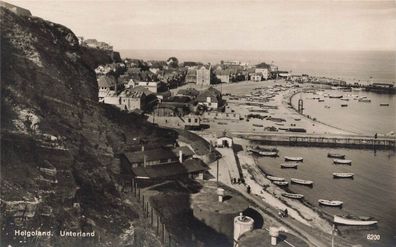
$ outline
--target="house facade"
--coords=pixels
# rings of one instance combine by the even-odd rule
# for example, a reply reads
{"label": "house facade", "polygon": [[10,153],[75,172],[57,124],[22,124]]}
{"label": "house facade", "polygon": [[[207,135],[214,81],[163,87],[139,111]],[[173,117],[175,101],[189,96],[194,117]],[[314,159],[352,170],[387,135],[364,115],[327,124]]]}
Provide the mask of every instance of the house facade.
{"label": "house facade", "polygon": [[250,75],[250,80],[253,81],[261,81],[262,79],[262,75],[258,73],[254,73]]}
{"label": "house facade", "polygon": [[255,71],[256,74],[260,74],[262,75],[262,79],[267,80],[270,78],[270,70],[267,68],[256,68]]}
{"label": "house facade", "polygon": [[197,69],[196,74],[197,74],[196,79],[196,84],[200,86],[209,86],[211,82],[211,66],[201,66],[201,67]]}

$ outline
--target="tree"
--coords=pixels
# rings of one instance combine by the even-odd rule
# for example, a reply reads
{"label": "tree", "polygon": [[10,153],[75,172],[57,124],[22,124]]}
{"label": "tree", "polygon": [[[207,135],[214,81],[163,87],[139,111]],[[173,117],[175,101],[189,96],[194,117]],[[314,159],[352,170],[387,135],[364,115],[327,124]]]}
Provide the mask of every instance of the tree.
{"label": "tree", "polygon": [[177,68],[178,66],[178,59],[175,57],[171,57],[167,59],[167,62],[168,66],[169,66],[173,68]]}

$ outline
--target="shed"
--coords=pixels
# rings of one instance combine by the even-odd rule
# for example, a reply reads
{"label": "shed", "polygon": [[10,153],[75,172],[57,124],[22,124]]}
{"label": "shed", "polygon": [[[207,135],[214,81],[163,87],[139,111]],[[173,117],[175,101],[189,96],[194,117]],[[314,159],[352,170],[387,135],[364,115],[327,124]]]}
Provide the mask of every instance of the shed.
{"label": "shed", "polygon": [[222,133],[222,134],[217,137],[216,146],[219,147],[227,147],[231,148],[233,145],[233,140],[232,136],[225,132]]}

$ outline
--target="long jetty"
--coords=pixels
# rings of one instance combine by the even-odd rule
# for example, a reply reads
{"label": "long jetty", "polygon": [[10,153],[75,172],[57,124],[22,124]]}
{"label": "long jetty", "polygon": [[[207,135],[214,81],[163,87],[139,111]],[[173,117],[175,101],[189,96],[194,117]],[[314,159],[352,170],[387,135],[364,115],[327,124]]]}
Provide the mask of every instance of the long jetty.
{"label": "long jetty", "polygon": [[259,141],[263,144],[274,145],[297,146],[331,147],[359,148],[366,149],[396,149],[396,137],[379,137],[369,136],[347,135],[314,134],[276,133],[265,133],[243,132],[233,132],[233,135],[242,138],[252,141]]}

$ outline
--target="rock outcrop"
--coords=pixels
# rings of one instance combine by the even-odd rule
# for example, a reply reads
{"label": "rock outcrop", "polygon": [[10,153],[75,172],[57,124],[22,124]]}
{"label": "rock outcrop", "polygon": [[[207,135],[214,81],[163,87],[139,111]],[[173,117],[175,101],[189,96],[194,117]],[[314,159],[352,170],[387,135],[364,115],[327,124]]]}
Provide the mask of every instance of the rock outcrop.
{"label": "rock outcrop", "polygon": [[[139,217],[139,207],[131,199],[125,200],[119,190],[123,186],[117,160],[114,155],[126,149],[132,149],[139,145],[138,140],[147,139],[154,145],[165,145],[175,141],[174,133],[153,126],[137,116],[120,112],[113,108],[98,103],[96,76],[92,68],[96,65],[108,61],[108,57],[81,48],[75,35],[66,27],[35,17],[17,15],[4,8],[0,8],[2,25],[1,38],[1,201],[2,245],[7,245],[68,246],[121,246],[134,243],[134,232],[141,232],[140,240],[146,243],[157,243],[151,236],[144,238],[145,231]],[[95,238],[65,238],[58,235],[60,230],[96,232]],[[14,234],[17,229],[35,231],[53,231],[54,237],[19,237]]]}

